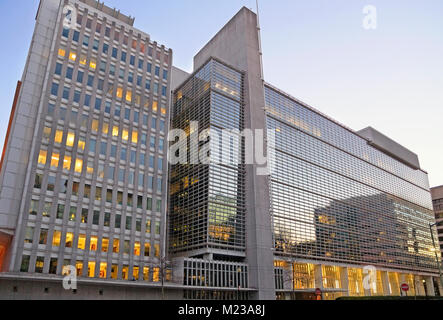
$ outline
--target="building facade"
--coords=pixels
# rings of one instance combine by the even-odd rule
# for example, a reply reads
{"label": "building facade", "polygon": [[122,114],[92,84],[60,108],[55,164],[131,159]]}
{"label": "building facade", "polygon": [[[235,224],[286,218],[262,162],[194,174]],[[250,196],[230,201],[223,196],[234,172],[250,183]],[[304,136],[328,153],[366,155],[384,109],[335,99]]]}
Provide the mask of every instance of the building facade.
{"label": "building facade", "polygon": [[[439,295],[438,272],[429,225],[435,222],[427,175],[421,168],[416,155],[370,127],[356,132],[264,81],[259,23],[256,14],[244,7],[194,56],[194,73],[188,74],[172,66],[172,51],[152,41],[148,35],[133,27],[134,19],[93,0],[41,0],[35,30],[23,77],[18,84],[0,170],[0,297],[59,298],[76,294],[75,298],[202,299],[315,299],[315,290],[320,288],[322,299],[334,299],[341,296],[400,295],[400,284],[409,283],[413,295]],[[78,279],[78,290],[64,290],[61,284],[68,266],[73,266]],[[252,163],[248,141],[264,153],[268,162],[258,161],[256,151]],[[250,140],[245,136],[245,129],[254,134]],[[372,286],[365,286],[369,275]]]}
{"label": "building facade", "polygon": [[435,217],[437,225],[438,239],[433,239],[437,242],[441,252],[443,253],[443,186],[441,186],[437,187],[431,188],[431,192]]}
{"label": "building facade", "polygon": [[1,267],[4,272],[44,279],[63,275],[65,266],[75,266],[77,277],[86,278],[144,282],[155,287],[170,270],[166,270],[164,240],[167,185],[167,134],[169,126],[169,100],[172,51],[151,40],[149,35],[133,27],[134,19],[106,6],[102,3],[90,0],[76,1],[42,0],[39,5],[33,39],[13,110],[1,168],[0,215],[0,231],[5,250]]}

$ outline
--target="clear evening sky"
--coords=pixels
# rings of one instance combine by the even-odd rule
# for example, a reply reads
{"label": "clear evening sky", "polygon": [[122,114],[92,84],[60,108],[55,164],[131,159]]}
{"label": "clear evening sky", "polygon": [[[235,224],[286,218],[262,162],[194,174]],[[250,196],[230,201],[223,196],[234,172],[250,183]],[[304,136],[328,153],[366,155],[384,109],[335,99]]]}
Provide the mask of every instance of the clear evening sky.
{"label": "clear evening sky", "polygon": [[[353,129],[358,130],[370,125],[419,155],[422,168],[429,172],[430,186],[443,185],[443,0],[260,0],[260,13],[265,77],[267,81],[316,108]],[[193,56],[243,5],[255,10],[255,0],[124,0],[105,0],[106,5],[118,8],[121,12],[136,17],[135,26],[151,35],[152,39],[174,50],[174,65],[191,72]],[[34,26],[34,20],[39,0],[0,0],[2,47],[0,51],[0,66],[2,71],[0,97],[2,104],[0,111],[0,147],[2,147],[6,131],[16,83],[21,78]],[[377,7],[377,30],[365,30],[362,25],[364,17],[363,9],[367,4]]]}

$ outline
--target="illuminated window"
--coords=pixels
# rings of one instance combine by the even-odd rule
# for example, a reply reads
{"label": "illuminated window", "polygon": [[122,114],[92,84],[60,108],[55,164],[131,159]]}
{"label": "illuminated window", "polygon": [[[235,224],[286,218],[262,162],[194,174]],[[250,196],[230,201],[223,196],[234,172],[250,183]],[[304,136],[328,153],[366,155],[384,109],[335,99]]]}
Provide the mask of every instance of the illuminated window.
{"label": "illuminated window", "polygon": [[166,109],[167,108],[163,107],[161,109],[161,114],[164,115],[166,114]]}
{"label": "illuminated window", "polygon": [[120,87],[117,88],[117,94],[116,92],[117,98],[120,98],[121,99],[123,95],[123,89]]}
{"label": "illuminated window", "polygon": [[118,277],[118,265],[112,265],[111,268],[111,278],[113,279],[117,279]]}
{"label": "illuminated window", "polygon": [[71,166],[71,160],[72,160],[71,156],[65,156],[63,162],[63,169],[68,170],[70,170]]}
{"label": "illuminated window", "polygon": [[155,114],[158,110],[158,102],[157,101],[153,101],[152,109],[154,113],[155,111]]}
{"label": "illuminated window", "polygon": [[159,275],[160,277],[160,268],[156,267],[158,268],[153,268],[153,282],[159,282],[160,280]]}
{"label": "illuminated window", "polygon": [[73,233],[69,232],[66,235],[65,247],[68,248],[72,248],[73,244],[73,240],[74,236]]}
{"label": "illuminated window", "polygon": [[80,61],[79,59],[80,64],[85,65],[86,65],[87,61],[87,59],[85,55],[81,55],[80,57]]}
{"label": "illuminated window", "polygon": [[134,255],[136,256],[140,256],[140,242],[135,242],[134,245]]}
{"label": "illuminated window", "polygon": [[126,101],[131,102],[132,100],[132,91],[128,90],[127,89],[126,96]]}
{"label": "illuminated window", "polygon": [[78,149],[82,151],[86,150],[85,149],[85,145],[86,143],[84,139],[85,138],[80,138],[78,142]]}
{"label": "illuminated window", "polygon": [[50,137],[51,132],[51,128],[49,127],[44,127],[43,132],[43,137],[44,141],[48,142]]}
{"label": "illuminated window", "polygon": [[128,268],[129,270],[128,266],[123,266],[122,269],[122,279],[124,280],[128,280]]}
{"label": "illuminated window", "polygon": [[76,61],[77,55],[76,53],[72,52],[70,52],[69,57],[70,60],[75,61]]}
{"label": "illuminated window", "polygon": [[119,133],[119,127],[117,126],[113,126],[112,132],[112,136],[114,137],[118,137]]}
{"label": "illuminated window", "polygon": [[132,136],[132,142],[136,144],[138,143],[138,131],[134,130],[133,129]]}
{"label": "illuminated window", "polygon": [[128,141],[129,137],[129,134],[128,129],[123,129],[122,134],[122,139],[126,141]]}
{"label": "illuminated window", "polygon": [[54,167],[58,167],[59,163],[59,154],[57,153],[53,153],[51,157],[51,166]]}
{"label": "illuminated window", "polygon": [[119,243],[120,245],[119,239],[114,239],[113,242],[113,253],[119,253]]}
{"label": "illuminated window", "polygon": [[94,132],[98,132],[99,126],[99,120],[95,119],[93,119],[92,122],[92,129]]}
{"label": "illuminated window", "polygon": [[66,53],[66,50],[65,50],[61,48],[58,50],[58,55],[62,57],[64,57]]}
{"label": "illuminated window", "polygon": [[150,243],[145,243],[144,254],[145,257],[149,257],[150,255],[151,246]]}
{"label": "illuminated window", "polygon": [[88,277],[93,278],[95,274],[95,269],[96,263],[94,261],[90,261],[89,263],[88,261]]}
{"label": "illuminated window", "polygon": [[78,240],[78,249],[83,250],[85,250],[86,240],[86,235],[84,234],[80,234]]}
{"label": "illuminated window", "polygon": [[45,150],[40,150],[40,151],[38,159],[38,163],[41,164],[45,165],[46,163],[47,155],[47,151]]}
{"label": "illuminated window", "polygon": [[143,280],[145,281],[149,281],[149,267],[144,267],[143,270]]}
{"label": "illuminated window", "polygon": [[89,67],[95,70],[96,68],[96,60],[92,59],[90,62],[89,66],[91,66]]}
{"label": "illuminated window", "polygon": [[154,252],[156,257],[160,257],[160,246],[159,244],[155,244],[154,247],[154,251],[156,252]]}
{"label": "illuminated window", "polygon": [[86,170],[88,175],[92,175],[94,171],[93,164],[94,163],[90,162],[92,163],[88,162]]}
{"label": "illuminated window", "polygon": [[56,130],[55,136],[54,140],[56,144],[57,143],[61,144],[63,139],[63,131],[61,130]]}
{"label": "illuminated window", "polygon": [[139,278],[139,268],[138,266],[134,266],[133,269],[133,280],[138,280]]}
{"label": "illuminated window", "polygon": [[102,252],[108,252],[109,244],[109,238],[104,237],[102,240]]}
{"label": "illuminated window", "polygon": [[102,132],[103,134],[107,135],[109,132],[109,124],[107,123],[103,123]]}
{"label": "illuminated window", "polygon": [[73,147],[74,145],[75,137],[75,133],[71,132],[68,132],[66,143],[67,146],[69,147]]}
{"label": "illuminated window", "polygon": [[83,262],[79,261],[78,262],[77,260],[76,265],[77,276],[82,276],[83,272]]}
{"label": "illuminated window", "polygon": [[61,235],[61,231],[57,231],[55,230],[53,234],[53,238],[52,245],[54,247],[56,247],[60,246]]}
{"label": "illuminated window", "polygon": [[106,262],[101,262],[100,265],[100,272],[99,277],[102,278],[106,278],[107,264]]}
{"label": "illuminated window", "polygon": [[82,172],[83,164],[83,160],[81,159],[76,159],[75,164],[75,169],[74,167],[75,172],[80,173]]}
{"label": "illuminated window", "polygon": [[90,241],[90,251],[95,251],[97,250],[98,238],[97,236],[91,236]]}

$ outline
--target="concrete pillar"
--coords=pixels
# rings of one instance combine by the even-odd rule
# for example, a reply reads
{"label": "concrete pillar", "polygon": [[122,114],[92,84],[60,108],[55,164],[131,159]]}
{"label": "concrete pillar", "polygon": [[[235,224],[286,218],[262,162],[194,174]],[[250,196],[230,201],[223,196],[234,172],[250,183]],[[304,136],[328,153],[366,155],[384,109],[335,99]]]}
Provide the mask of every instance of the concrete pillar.
{"label": "concrete pillar", "polygon": [[383,290],[385,296],[389,296],[392,295],[392,292],[390,288],[389,281],[388,272],[385,271],[381,271],[381,275]]}
{"label": "concrete pillar", "polygon": [[430,296],[435,296],[435,292],[433,280],[431,276],[426,276],[425,278],[427,290],[427,295]]}
{"label": "concrete pillar", "polygon": [[346,267],[342,267],[340,272],[341,288],[346,291],[344,293],[345,296],[349,296],[349,285],[348,268]]}

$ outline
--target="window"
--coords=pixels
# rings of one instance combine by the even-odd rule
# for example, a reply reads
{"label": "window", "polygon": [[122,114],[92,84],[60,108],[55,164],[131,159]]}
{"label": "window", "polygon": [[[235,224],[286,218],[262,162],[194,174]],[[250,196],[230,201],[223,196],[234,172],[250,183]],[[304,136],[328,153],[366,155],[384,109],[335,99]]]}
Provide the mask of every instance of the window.
{"label": "window", "polygon": [[84,208],[83,208],[81,212],[81,217],[80,222],[84,224],[87,224],[88,218],[88,209]]}
{"label": "window", "polygon": [[95,153],[96,147],[96,140],[94,139],[90,139],[89,148],[89,152]]}
{"label": "window", "polygon": [[137,144],[138,142],[138,131],[134,130],[132,132],[132,143]]}
{"label": "window", "polygon": [[25,234],[24,243],[32,244],[33,242],[34,231],[34,227],[28,227],[30,226],[26,227]]}
{"label": "window", "polygon": [[74,93],[74,97],[73,101],[77,103],[81,102],[80,101],[80,98],[81,92],[77,90],[75,90]]}
{"label": "window", "polygon": [[63,219],[65,207],[66,206],[62,204],[58,204],[57,206],[57,210],[56,217],[58,219]]}
{"label": "window", "polygon": [[95,196],[95,200],[100,201],[101,201],[102,197],[101,192],[102,194],[102,188],[100,187],[96,187]]}
{"label": "window", "polygon": [[151,136],[150,141],[150,148],[154,148],[155,150],[156,144],[156,140],[155,136]]}
{"label": "window", "polygon": [[59,164],[59,159],[60,157],[58,153],[53,153],[51,157],[51,167],[57,168]]}
{"label": "window", "polygon": [[36,258],[35,267],[35,272],[37,273],[41,273],[43,272],[44,262],[44,257],[38,257]]}
{"label": "window", "polygon": [[144,250],[144,255],[145,257],[149,257],[150,255],[151,246],[150,243],[145,243]]}
{"label": "window", "polygon": [[69,131],[67,135],[66,145],[69,147],[73,147],[74,145],[75,137],[75,133],[71,131]]}
{"label": "window", "polygon": [[150,73],[152,72],[152,64],[151,63],[147,63],[147,72]]}
{"label": "window", "polygon": [[68,248],[72,248],[73,246],[73,240],[74,236],[73,233],[69,232],[67,234],[66,232],[65,247]]}
{"label": "window", "polygon": [[132,55],[130,57],[130,65],[134,66],[135,64],[135,57],[136,56]]}
{"label": "window", "polygon": [[84,35],[83,40],[83,45],[87,47],[89,46],[89,36]]}
{"label": "window", "polygon": [[112,56],[113,58],[117,58],[118,49],[114,47],[113,46],[112,52]]}
{"label": "window", "polygon": [[55,230],[54,229],[53,235],[52,246],[54,247],[58,247],[60,246],[61,236],[61,231]]}
{"label": "window", "polygon": [[70,60],[75,62],[77,57],[77,54],[73,52],[70,52],[69,54],[69,58]]}
{"label": "window", "polygon": [[160,199],[158,199],[156,203],[156,210],[157,212],[161,212],[162,204],[162,200]]}
{"label": "window", "polygon": [[115,228],[120,229],[121,227],[121,216],[120,214],[116,214],[115,219]]}
{"label": "window", "polygon": [[83,160],[78,158],[77,158],[75,162],[75,166],[74,170],[76,173],[80,173],[82,172],[83,164]]}
{"label": "window", "polygon": [[57,96],[58,94],[59,84],[55,83],[52,83],[51,92],[52,95]]}
{"label": "window", "polygon": [[80,71],[78,71],[77,76],[77,82],[82,83],[83,83],[83,80],[84,72]]}
{"label": "window", "polygon": [[61,144],[63,139],[63,131],[61,130],[56,130],[55,136],[54,138],[54,142],[58,144]]}
{"label": "window", "polygon": [[103,237],[102,242],[102,252],[106,252],[104,253],[108,252],[109,244],[109,238]]}
{"label": "window", "polygon": [[85,95],[84,105],[88,107],[90,106],[91,96],[92,95],[86,94]]}
{"label": "window", "polygon": [[69,98],[70,89],[68,87],[64,87],[63,90],[62,98],[68,100]]}
{"label": "window", "polygon": [[61,75],[62,69],[62,64],[58,63],[56,63],[55,74],[57,75]]}
{"label": "window", "polygon": [[88,75],[87,85],[91,87],[93,86],[94,78],[94,76],[92,75]]}
{"label": "window", "polygon": [[138,241],[134,243],[134,255],[136,256],[140,256],[140,241],[139,243]]}
{"label": "window", "polygon": [[155,224],[155,233],[156,235],[160,235],[160,223],[158,220]]}
{"label": "window", "polygon": [[75,221],[76,217],[77,207],[73,206],[71,207],[70,208],[69,217],[69,221]]}
{"label": "window", "polygon": [[88,277],[93,278],[95,275],[95,271],[96,263],[94,261],[90,261],[89,263],[88,261]]}
{"label": "window", "polygon": [[66,50],[61,48],[59,48],[58,53],[59,56],[64,57],[66,53]]}
{"label": "window", "polygon": [[160,76],[160,67],[159,66],[155,66],[155,76]]}
{"label": "window", "polygon": [[100,98],[96,98],[95,103],[95,109],[100,111],[101,109],[102,100]]}
{"label": "window", "polygon": [[79,37],[80,35],[79,31],[74,31],[73,40],[74,42],[78,42],[79,41]]}
{"label": "window", "polygon": [[166,86],[162,86],[162,96],[166,96],[167,94],[167,87]]}
{"label": "window", "polygon": [[102,51],[104,54],[108,54],[109,49],[109,45],[105,43],[104,42]]}
{"label": "window", "polygon": [[80,59],[79,61],[81,65],[86,65],[87,61],[87,57],[85,55],[81,55],[80,58]]}
{"label": "window", "polygon": [[163,70],[163,79],[166,80],[167,80],[168,76],[168,71],[167,70]]}
{"label": "window", "polygon": [[95,39],[93,43],[93,50],[98,51],[99,45],[99,41]]}
{"label": "window", "polygon": [[126,222],[125,226],[126,230],[131,230],[132,228],[132,217],[130,216],[126,216]]}
{"label": "window", "polygon": [[152,211],[152,198],[148,197],[147,200],[147,209],[148,211]]}
{"label": "window", "polygon": [[126,58],[127,56],[126,52],[122,51],[121,56],[121,60],[122,62],[126,62]]}
{"label": "window", "polygon": [[30,257],[29,255],[23,255],[22,258],[21,266],[20,268],[20,272],[27,272],[29,271],[29,267]]}
{"label": "window", "polygon": [[90,241],[90,251],[96,251],[97,249],[98,241],[98,237],[96,236],[91,236]]}
{"label": "window", "polygon": [[85,250],[86,246],[86,235],[84,234],[79,234],[78,243],[78,249],[81,250]]}
{"label": "window", "polygon": [[72,160],[71,156],[69,156],[65,155],[63,162],[63,169],[66,170],[70,170],[71,166],[71,162]]}
{"label": "window", "polygon": [[38,164],[40,164],[45,165],[46,163],[47,155],[47,151],[45,150],[40,150],[38,160]]}
{"label": "window", "polygon": [[93,213],[93,225],[99,225],[100,215],[100,211],[94,210]]}

